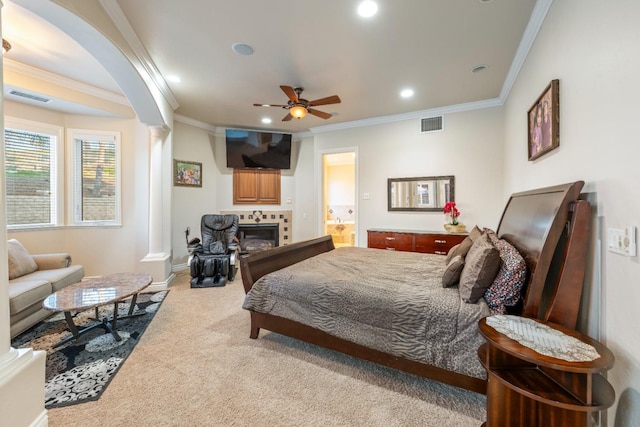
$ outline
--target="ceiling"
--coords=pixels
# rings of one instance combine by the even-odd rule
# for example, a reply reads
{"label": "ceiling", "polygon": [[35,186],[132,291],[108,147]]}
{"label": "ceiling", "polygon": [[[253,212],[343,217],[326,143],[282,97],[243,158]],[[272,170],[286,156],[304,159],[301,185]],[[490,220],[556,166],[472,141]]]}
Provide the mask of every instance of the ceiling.
{"label": "ceiling", "polygon": [[[163,77],[178,75],[181,82],[166,81],[179,105],[175,114],[209,125],[298,132],[406,115],[433,109],[495,99],[501,94],[535,5],[535,0],[377,0],[379,12],[367,20],[355,13],[360,0],[292,1],[282,0],[191,0],[183,2],[172,0],[107,0],[119,7]],[[25,65],[73,79],[112,93],[120,92],[117,85],[96,60],[70,38],[43,20],[10,1],[6,1],[3,10],[3,37],[11,42],[13,48],[5,57],[9,66]],[[311,100],[337,94],[343,101],[339,104],[316,107],[334,116],[326,120],[310,115],[287,122],[281,121],[288,111],[274,107],[254,107],[254,103],[286,104],[287,98],[279,85],[304,86],[303,98]],[[255,50],[249,57],[232,51],[233,43],[246,43]],[[400,98],[400,90],[412,88],[415,96],[408,99]],[[265,116],[272,119],[271,125],[260,122]],[[471,70],[481,65],[487,67],[478,73]]]}

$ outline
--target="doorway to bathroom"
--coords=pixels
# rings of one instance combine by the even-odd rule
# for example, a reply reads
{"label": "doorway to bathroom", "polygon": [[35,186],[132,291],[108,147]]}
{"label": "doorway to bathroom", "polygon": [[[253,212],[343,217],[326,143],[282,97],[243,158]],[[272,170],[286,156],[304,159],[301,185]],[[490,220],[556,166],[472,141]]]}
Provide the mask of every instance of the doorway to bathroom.
{"label": "doorway to bathroom", "polygon": [[357,246],[357,230],[356,221],[357,217],[356,162],[356,150],[322,153],[323,186],[322,207],[322,225],[324,234],[331,235],[335,246]]}

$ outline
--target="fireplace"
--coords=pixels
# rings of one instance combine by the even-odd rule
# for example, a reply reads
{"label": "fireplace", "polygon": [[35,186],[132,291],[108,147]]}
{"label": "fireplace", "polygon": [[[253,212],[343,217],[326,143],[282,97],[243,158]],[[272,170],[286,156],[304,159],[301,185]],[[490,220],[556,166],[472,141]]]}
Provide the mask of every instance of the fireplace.
{"label": "fireplace", "polygon": [[242,254],[250,253],[268,249],[279,246],[279,224],[259,224],[239,224],[237,235],[240,242],[240,249]]}

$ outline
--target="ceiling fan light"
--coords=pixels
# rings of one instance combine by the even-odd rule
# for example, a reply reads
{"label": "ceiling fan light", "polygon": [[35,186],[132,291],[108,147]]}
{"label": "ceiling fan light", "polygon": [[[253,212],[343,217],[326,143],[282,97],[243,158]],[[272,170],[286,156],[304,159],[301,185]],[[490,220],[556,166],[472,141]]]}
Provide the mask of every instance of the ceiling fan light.
{"label": "ceiling fan light", "polygon": [[307,114],[307,109],[304,107],[299,105],[291,108],[290,107],[289,113],[295,118],[299,118],[297,119],[304,118]]}

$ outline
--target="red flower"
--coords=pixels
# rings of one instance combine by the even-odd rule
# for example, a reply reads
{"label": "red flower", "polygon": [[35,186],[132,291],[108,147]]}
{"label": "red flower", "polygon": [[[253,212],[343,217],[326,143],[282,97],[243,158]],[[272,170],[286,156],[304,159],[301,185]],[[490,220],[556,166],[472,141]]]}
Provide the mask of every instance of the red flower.
{"label": "red flower", "polygon": [[443,213],[451,217],[451,224],[456,225],[458,224],[457,218],[460,216],[460,212],[456,207],[456,203],[454,202],[450,202],[446,203],[443,209]]}

